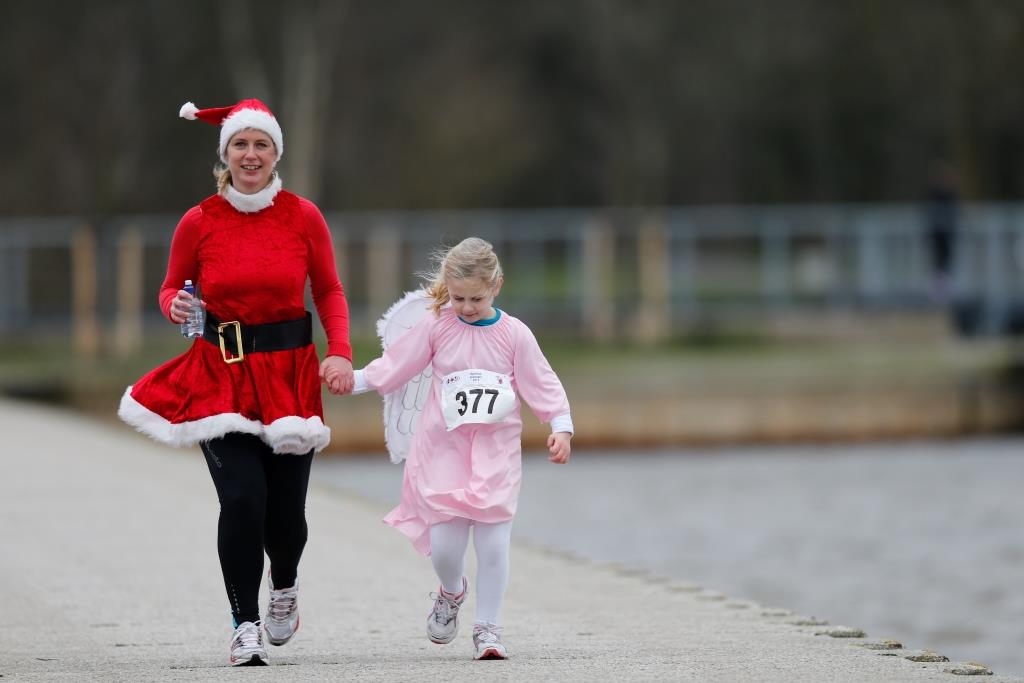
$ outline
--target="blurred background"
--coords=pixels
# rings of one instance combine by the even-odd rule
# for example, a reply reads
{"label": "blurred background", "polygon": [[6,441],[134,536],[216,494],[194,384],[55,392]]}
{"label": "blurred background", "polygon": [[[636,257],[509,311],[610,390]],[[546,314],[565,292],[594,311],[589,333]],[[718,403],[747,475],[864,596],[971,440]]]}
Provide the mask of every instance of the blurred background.
{"label": "blurred background", "polygon": [[[0,84],[8,97],[0,121],[13,134],[0,175],[0,393],[60,403],[113,422],[119,394],[144,371],[184,350],[184,342],[155,306],[173,229],[183,212],[214,191],[217,130],[176,116],[186,100],[206,108],[261,97],[280,119],[288,145],[280,168],[286,187],[315,201],[326,215],[351,310],[357,367],[377,355],[374,320],[404,291],[415,287],[433,249],[474,233],[494,242],[508,278],[499,305],[531,325],[573,400],[578,470],[595,473],[579,497],[627,501],[579,521],[596,545],[575,550],[848,621],[880,636],[901,638],[1024,672],[1023,629],[1011,576],[1024,565],[1019,518],[993,483],[1019,482],[1024,393],[1019,335],[1024,323],[1024,94],[1016,82],[1024,48],[1024,5],[1014,0],[756,1],[484,0],[290,2],[105,0],[81,3],[11,0],[0,25]],[[377,398],[326,399],[333,454],[370,454],[383,461]],[[659,524],[641,550],[598,545],[638,518],[711,524],[702,532]],[[353,489],[393,476],[352,458],[322,459],[325,479],[351,472]],[[866,581],[822,581],[822,564],[790,562],[795,544],[820,560],[860,560],[828,568]],[[889,552],[893,519],[907,519],[915,560]],[[872,509],[877,526],[850,532],[850,506]],[[933,596],[949,609],[900,604],[892,595]],[[539,491],[564,473],[531,466]],[[538,448],[545,426],[528,423],[524,445]],[[660,490],[657,511],[630,504]],[[767,580],[750,580],[756,566],[780,567]],[[724,526],[722,510],[757,510]],[[955,510],[988,510],[966,525]],[[966,561],[954,549],[983,539]],[[775,544],[773,532],[797,536]]]}

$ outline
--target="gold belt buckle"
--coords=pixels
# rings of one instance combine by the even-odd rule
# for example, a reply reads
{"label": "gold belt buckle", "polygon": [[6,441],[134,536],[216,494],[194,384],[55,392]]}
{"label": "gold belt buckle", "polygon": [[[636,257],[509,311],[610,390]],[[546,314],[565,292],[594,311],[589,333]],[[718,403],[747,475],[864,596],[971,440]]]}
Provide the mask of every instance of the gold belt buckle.
{"label": "gold belt buckle", "polygon": [[[217,326],[217,330],[222,357],[225,363],[230,364],[244,361],[244,352],[241,334],[241,325],[239,321],[230,321],[221,323]],[[237,356],[229,358],[227,352],[223,333],[225,328],[234,326],[235,330]]]}

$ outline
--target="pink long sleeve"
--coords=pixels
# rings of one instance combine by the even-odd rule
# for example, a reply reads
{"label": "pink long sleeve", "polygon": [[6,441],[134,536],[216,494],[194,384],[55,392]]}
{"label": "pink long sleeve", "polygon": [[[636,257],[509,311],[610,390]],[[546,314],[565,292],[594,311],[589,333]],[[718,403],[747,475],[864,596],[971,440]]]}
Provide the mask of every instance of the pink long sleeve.
{"label": "pink long sleeve", "polygon": [[520,397],[526,402],[537,417],[546,424],[556,417],[567,414],[571,411],[566,393],[558,377],[543,354],[534,335],[525,325],[521,325],[513,359],[515,380]]}
{"label": "pink long sleeve", "polygon": [[363,370],[363,375],[369,387],[384,395],[398,389],[424,369],[431,361],[433,354],[433,347],[431,335],[436,319],[431,313],[406,332],[387,349],[382,356],[369,363]]}

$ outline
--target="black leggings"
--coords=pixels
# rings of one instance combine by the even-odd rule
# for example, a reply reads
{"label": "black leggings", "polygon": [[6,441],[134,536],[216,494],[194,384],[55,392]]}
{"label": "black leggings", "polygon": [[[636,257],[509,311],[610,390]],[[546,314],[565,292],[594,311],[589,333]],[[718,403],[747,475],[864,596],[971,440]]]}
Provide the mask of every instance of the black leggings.
{"label": "black leggings", "polygon": [[307,538],[305,502],[314,451],[301,455],[276,454],[255,435],[233,433],[201,444],[219,498],[218,551],[228,597],[236,624],[259,621],[258,593],[263,573],[264,550],[269,558],[274,586],[280,589],[295,585],[298,564]]}

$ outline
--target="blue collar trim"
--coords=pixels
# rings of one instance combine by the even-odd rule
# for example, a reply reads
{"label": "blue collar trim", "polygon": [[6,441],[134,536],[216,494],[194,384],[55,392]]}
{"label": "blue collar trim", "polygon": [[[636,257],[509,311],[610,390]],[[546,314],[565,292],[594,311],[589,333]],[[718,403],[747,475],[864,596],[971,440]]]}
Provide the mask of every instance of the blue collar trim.
{"label": "blue collar trim", "polygon": [[473,322],[468,322],[459,316],[459,320],[467,324],[475,326],[481,326],[481,327],[493,325],[499,320],[502,314],[500,309],[495,308],[495,315],[491,318],[485,320],[481,320]]}

